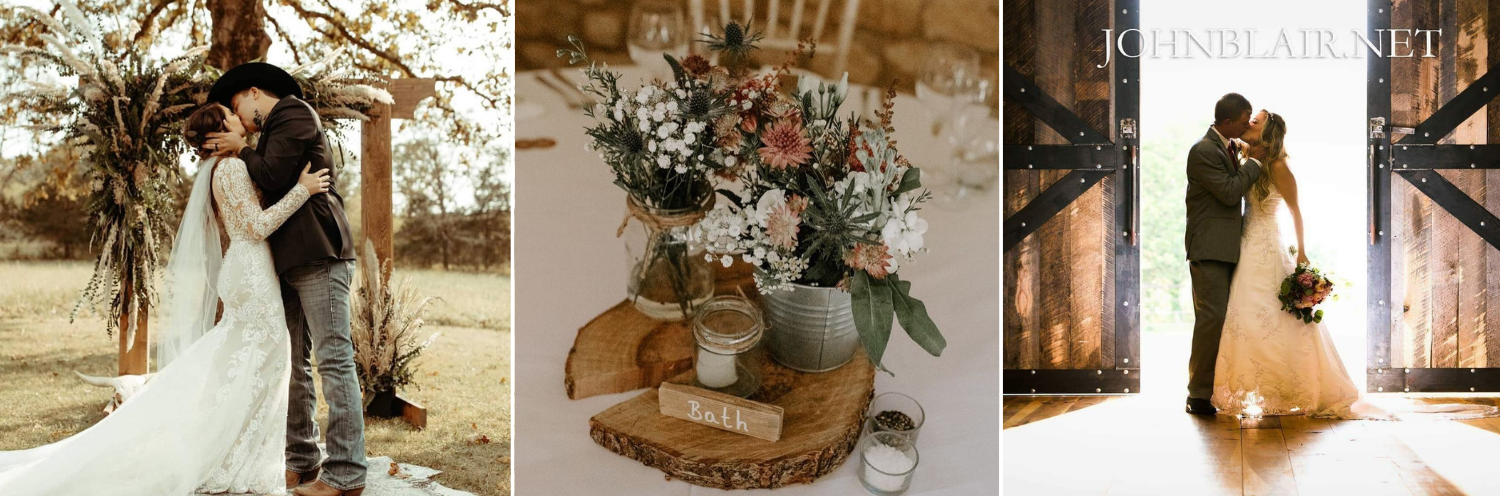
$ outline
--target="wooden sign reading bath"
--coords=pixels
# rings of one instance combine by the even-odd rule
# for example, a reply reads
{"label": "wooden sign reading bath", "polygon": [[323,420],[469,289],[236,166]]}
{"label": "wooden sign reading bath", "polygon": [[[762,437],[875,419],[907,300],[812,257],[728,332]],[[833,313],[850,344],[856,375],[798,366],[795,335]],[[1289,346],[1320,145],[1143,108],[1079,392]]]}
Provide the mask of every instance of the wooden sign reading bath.
{"label": "wooden sign reading bath", "polygon": [[660,414],[770,441],[776,441],[780,438],[784,411],[782,407],[751,401],[725,394],[685,385],[661,383],[658,394]]}

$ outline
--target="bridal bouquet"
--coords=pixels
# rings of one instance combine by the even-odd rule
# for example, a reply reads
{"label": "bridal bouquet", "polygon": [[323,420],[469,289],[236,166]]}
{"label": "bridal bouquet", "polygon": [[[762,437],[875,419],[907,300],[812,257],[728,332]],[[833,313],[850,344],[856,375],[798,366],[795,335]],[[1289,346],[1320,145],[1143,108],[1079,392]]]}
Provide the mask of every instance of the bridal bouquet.
{"label": "bridal bouquet", "polygon": [[778,83],[789,71],[790,62],[772,72],[731,81],[727,112],[714,117],[716,140],[741,187],[739,192],[719,191],[729,201],[709,211],[698,233],[709,251],[707,258],[730,266],[734,253],[757,269],[755,279],[761,293],[769,295],[798,285],[841,289],[851,294],[854,325],[870,359],[878,367],[895,319],[920,346],[938,356],[946,343],[920,301],[911,296],[910,283],[899,278],[898,269],[922,252],[928,223],[919,216],[919,206],[930,197],[921,187],[920,171],[898,152],[891,123],[894,89],[884,95],[878,123],[838,113],[847,93],[847,77],[833,84],[802,76],[793,90],[783,91]]}
{"label": "bridal bouquet", "polygon": [[1307,323],[1320,323],[1323,316],[1323,310],[1314,308],[1333,295],[1334,283],[1317,268],[1304,264],[1299,264],[1294,271],[1282,281],[1278,295],[1282,305],[1282,309],[1291,313]]}

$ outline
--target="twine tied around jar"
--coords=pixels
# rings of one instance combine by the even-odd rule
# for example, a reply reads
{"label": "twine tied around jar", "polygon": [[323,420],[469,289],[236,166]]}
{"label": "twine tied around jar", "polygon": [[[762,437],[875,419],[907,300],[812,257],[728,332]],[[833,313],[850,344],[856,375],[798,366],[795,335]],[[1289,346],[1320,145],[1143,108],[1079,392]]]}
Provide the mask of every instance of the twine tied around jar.
{"label": "twine tied around jar", "polygon": [[716,203],[716,194],[710,192],[696,210],[678,214],[663,215],[651,212],[650,208],[642,204],[632,195],[627,195],[627,212],[617,230],[616,236],[619,237],[623,235],[632,217],[639,220],[653,230],[659,231],[677,227],[686,227],[694,225],[703,220]]}

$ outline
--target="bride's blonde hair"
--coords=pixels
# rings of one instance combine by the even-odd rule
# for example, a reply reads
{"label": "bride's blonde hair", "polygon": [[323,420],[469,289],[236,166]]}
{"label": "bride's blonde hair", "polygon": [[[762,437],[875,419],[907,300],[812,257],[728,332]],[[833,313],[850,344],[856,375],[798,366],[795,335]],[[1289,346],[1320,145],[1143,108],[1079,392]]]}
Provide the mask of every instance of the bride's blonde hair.
{"label": "bride's blonde hair", "polygon": [[1269,193],[1272,181],[1269,168],[1271,164],[1287,156],[1284,147],[1284,139],[1287,129],[1285,121],[1279,114],[1268,112],[1267,122],[1260,133],[1261,144],[1267,148],[1267,157],[1263,164],[1262,174],[1258,177],[1252,188],[1257,198],[1265,198]]}

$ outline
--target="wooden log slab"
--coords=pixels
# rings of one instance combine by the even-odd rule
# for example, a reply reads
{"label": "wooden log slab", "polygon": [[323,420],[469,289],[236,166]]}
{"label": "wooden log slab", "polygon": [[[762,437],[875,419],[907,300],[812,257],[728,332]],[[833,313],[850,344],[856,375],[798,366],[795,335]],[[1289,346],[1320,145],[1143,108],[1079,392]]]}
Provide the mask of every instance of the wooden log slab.
{"label": "wooden log slab", "polygon": [[397,403],[400,404],[401,416],[405,420],[417,430],[424,430],[427,426],[427,409],[421,405],[409,399],[398,393],[396,396]]}
{"label": "wooden log slab", "polygon": [[[652,387],[691,368],[694,344],[689,321],[669,322],[656,320],[639,312],[631,301],[625,300],[606,311],[579,329],[565,366],[565,388],[570,399],[579,399],[596,395],[617,393]],[[740,291],[753,298],[757,294],[750,265],[737,262],[727,269],[715,263],[716,294],[736,294]]]}
{"label": "wooden log slab", "polygon": [[[703,486],[726,489],[771,488],[811,482],[840,466],[854,449],[859,437],[864,414],[873,396],[874,369],[861,349],[847,365],[826,373],[803,373],[766,361],[761,389],[749,399],[784,409],[781,440],[772,442],[702,425],[660,414],[656,387],[590,418],[590,436],[595,442],[616,453],[663,471],[668,477]],[[691,384],[694,374],[690,369],[668,381],[675,384]]]}

